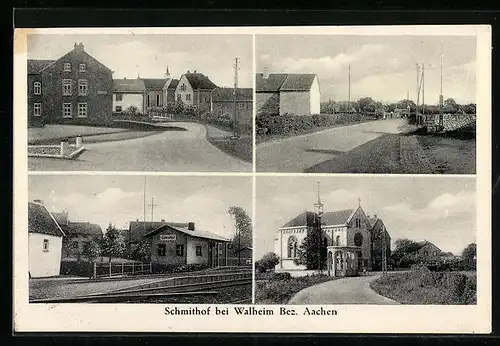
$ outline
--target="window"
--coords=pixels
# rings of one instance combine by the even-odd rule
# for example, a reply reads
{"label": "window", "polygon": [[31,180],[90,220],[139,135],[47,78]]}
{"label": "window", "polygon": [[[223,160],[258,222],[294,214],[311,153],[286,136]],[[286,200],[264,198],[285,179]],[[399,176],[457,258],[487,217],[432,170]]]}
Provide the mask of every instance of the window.
{"label": "window", "polygon": [[245,107],[244,103],[240,103],[242,102],[238,103],[238,109],[242,110],[243,108],[244,110],[244,105]]}
{"label": "window", "polygon": [[40,115],[41,117],[41,103],[34,103],[33,106],[33,116],[39,117]]}
{"label": "window", "polygon": [[178,245],[176,245],[176,255],[179,256],[184,256],[184,245],[180,244]]}
{"label": "window", "polygon": [[115,94],[115,100],[118,101],[122,101],[123,97],[123,95],[121,94]]}
{"label": "window", "polygon": [[116,106],[115,109],[115,111],[119,113],[122,112],[122,106]]}
{"label": "window", "polygon": [[71,63],[64,63],[63,67],[63,71],[67,72],[71,72]]}
{"label": "window", "polygon": [[290,236],[288,239],[288,258],[295,258],[297,253],[297,244],[298,242],[296,237],[294,236]]}
{"label": "window", "polygon": [[78,117],[87,117],[87,103],[78,103]]}
{"label": "window", "polygon": [[156,105],[159,106],[160,106],[160,95],[156,95]]}
{"label": "window", "polygon": [[43,250],[44,252],[48,252],[49,250],[49,239],[44,239],[43,242]]}
{"label": "window", "polygon": [[72,104],[70,103],[63,103],[63,118],[71,118],[72,116]]}
{"label": "window", "polygon": [[191,94],[186,94],[185,96],[187,101],[190,101],[191,99]]}
{"label": "window", "polygon": [[34,94],[37,95],[41,95],[41,83],[39,82],[35,82],[34,85]]}
{"label": "window", "polygon": [[177,97],[177,101],[182,101],[181,97],[183,96],[180,94],[178,94]]}
{"label": "window", "polygon": [[362,246],[363,241],[363,237],[361,233],[356,233],[354,237],[354,242],[355,246],[359,247]]}
{"label": "window", "polygon": [[205,97],[205,101],[208,102],[210,102],[210,95],[206,95]]}
{"label": "window", "polygon": [[72,80],[70,79],[63,79],[62,84],[63,89],[62,91],[64,96],[68,96],[72,95]]}
{"label": "window", "polygon": [[252,103],[248,102],[247,105],[247,109],[249,109],[250,110],[252,106]]}
{"label": "window", "polygon": [[150,96],[148,93],[147,98],[147,105],[149,108],[150,104]]}
{"label": "window", "polygon": [[196,246],[196,256],[202,256],[202,246]]}
{"label": "window", "polygon": [[336,241],[335,242],[336,246],[340,246],[340,235],[337,235],[336,237]]}
{"label": "window", "polygon": [[86,72],[86,64],[82,63],[80,64],[79,65],[79,72]]}
{"label": "window", "polygon": [[360,228],[361,226],[361,219],[356,219],[355,222],[356,228]]}
{"label": "window", "polygon": [[184,84],[182,84],[180,89],[182,90],[180,91],[186,91],[186,85]]}
{"label": "window", "polygon": [[81,96],[86,96],[87,94],[88,84],[86,79],[79,79],[78,82],[78,95]]}
{"label": "window", "polygon": [[157,255],[160,256],[166,256],[166,244],[158,244],[157,247]]}

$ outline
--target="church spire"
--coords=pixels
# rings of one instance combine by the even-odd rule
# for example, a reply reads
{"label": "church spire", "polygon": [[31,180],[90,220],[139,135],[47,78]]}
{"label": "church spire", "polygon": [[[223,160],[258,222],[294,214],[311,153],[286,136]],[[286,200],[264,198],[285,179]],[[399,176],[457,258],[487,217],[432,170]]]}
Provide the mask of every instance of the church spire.
{"label": "church spire", "polygon": [[320,195],[320,184],[318,180],[317,185],[317,201],[314,206],[315,206],[315,209],[319,216],[320,215],[323,213],[323,203],[321,202]]}
{"label": "church spire", "polygon": [[170,74],[168,64],[166,70],[165,74],[165,78],[168,78],[166,79],[170,78]]}

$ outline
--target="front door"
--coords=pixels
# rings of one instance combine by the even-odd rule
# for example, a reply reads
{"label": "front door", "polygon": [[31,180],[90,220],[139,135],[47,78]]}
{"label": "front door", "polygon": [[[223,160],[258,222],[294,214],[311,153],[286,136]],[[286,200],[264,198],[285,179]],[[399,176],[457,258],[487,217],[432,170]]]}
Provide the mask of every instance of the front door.
{"label": "front door", "polygon": [[208,246],[208,266],[210,266],[210,268],[213,264],[213,247],[211,243],[209,243]]}

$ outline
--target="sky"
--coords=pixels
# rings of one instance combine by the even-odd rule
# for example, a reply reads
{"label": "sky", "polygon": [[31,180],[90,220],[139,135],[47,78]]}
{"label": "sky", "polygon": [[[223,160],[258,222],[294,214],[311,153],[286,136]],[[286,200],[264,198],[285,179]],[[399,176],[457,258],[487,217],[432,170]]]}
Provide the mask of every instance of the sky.
{"label": "sky", "polygon": [[313,211],[313,206],[317,199],[317,182],[320,182],[321,199],[324,205],[324,212],[346,209],[356,208],[360,197],[362,207],[366,214],[375,215],[382,219],[391,237],[394,249],[394,240],[405,238],[420,241],[427,240],[435,244],[443,251],[458,254],[470,243],[476,242],[476,198],[474,177],[449,177],[451,178],[396,176],[387,177],[382,176],[322,177],[258,177],[256,184],[255,255],[257,259],[269,251],[274,251],[274,238],[279,227],[306,210]]}
{"label": "sky", "polygon": [[178,78],[188,70],[200,72],[206,75],[217,85],[221,87],[232,87],[234,83],[234,57],[240,58],[239,81],[239,86],[251,88],[253,84],[253,40],[251,35],[183,34],[47,34],[33,34],[28,36],[28,59],[57,59],[73,49],[75,41],[83,43],[86,51],[92,56],[109,68],[114,71],[113,78],[135,78],[138,74],[143,78],[163,78],[168,64],[172,78]]}
{"label": "sky", "polygon": [[475,103],[476,93],[476,36],[419,36],[403,35],[399,36],[349,35],[256,35],[256,72],[263,72],[266,67],[270,73],[313,73],[318,75],[321,93],[321,101],[333,100],[337,101],[348,100],[349,80],[349,63],[351,67],[351,100],[357,100],[362,97],[372,97],[375,101],[394,102],[407,98],[407,89],[411,100],[415,100],[417,93],[417,79],[416,63],[425,63],[425,104],[437,104],[439,100],[440,86],[440,64],[441,42],[443,49],[443,94],[445,99],[451,97],[459,103]]}
{"label": "sky", "polygon": [[[146,221],[151,221],[151,210],[149,206],[154,197],[153,217],[155,221],[164,220],[174,222],[195,222],[195,227],[218,234],[224,237],[231,238],[234,233],[234,224],[227,212],[230,206],[241,206],[250,217],[252,213],[252,177],[243,177],[147,176],[146,181]],[[111,221],[117,228],[128,229],[128,221],[144,220],[144,176],[129,176],[75,175],[59,176],[31,175],[29,179],[29,200],[41,199],[50,212],[68,211],[69,221],[86,221],[99,224],[104,232]]]}

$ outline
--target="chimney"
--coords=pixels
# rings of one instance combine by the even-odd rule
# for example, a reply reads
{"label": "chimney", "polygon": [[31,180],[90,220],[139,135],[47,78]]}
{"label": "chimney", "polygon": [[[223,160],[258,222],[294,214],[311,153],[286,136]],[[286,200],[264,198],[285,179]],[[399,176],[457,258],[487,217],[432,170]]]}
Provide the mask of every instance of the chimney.
{"label": "chimney", "polygon": [[193,222],[188,222],[188,230],[193,231],[195,230],[195,223]]}
{"label": "chimney", "polygon": [[377,214],[375,214],[373,215],[376,220],[378,218],[377,215]]}
{"label": "chimney", "polygon": [[36,199],[32,201],[35,203],[42,204],[43,205],[44,204],[42,200],[40,199]]}
{"label": "chimney", "polygon": [[137,217],[136,222],[139,222],[139,219]]}
{"label": "chimney", "polygon": [[196,69],[195,71],[194,69],[194,73],[197,73]]}
{"label": "chimney", "polygon": [[190,72],[190,70],[187,70],[188,75]]}
{"label": "chimney", "polygon": [[165,222],[165,219],[161,219],[161,222]]}
{"label": "chimney", "polygon": [[84,51],[84,47],[83,43],[79,42],[81,43],[76,44],[78,43],[75,43],[74,48],[75,50],[79,52],[83,52]]}
{"label": "chimney", "polygon": [[124,80],[127,80],[126,76],[125,78],[124,76]]}
{"label": "chimney", "polygon": [[268,79],[269,78],[269,74],[268,67],[265,67],[264,70],[263,77],[264,79]]}

